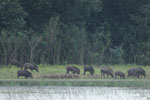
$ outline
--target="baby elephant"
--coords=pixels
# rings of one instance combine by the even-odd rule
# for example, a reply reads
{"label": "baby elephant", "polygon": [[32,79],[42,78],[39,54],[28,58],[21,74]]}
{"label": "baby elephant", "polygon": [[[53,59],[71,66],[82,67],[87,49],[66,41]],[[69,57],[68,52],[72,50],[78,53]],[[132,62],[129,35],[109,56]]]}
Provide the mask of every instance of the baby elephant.
{"label": "baby elephant", "polygon": [[26,63],[23,65],[25,70],[30,69],[31,71],[36,70],[38,73],[38,67],[37,66],[30,63]]}
{"label": "baby elephant", "polygon": [[26,70],[19,70],[17,73],[18,79],[20,76],[24,76],[27,80],[28,77],[33,78],[32,73]]}
{"label": "baby elephant", "polygon": [[94,68],[91,66],[85,66],[84,69],[84,76],[86,72],[89,71],[92,76],[94,73]]}
{"label": "baby elephant", "polygon": [[68,74],[69,74],[69,71],[73,72],[71,73],[73,74],[77,73],[79,76],[80,72],[80,69],[76,68],[78,67],[73,66],[70,66],[66,67],[67,72],[65,73]]}
{"label": "baby elephant", "polygon": [[115,78],[117,78],[117,76],[121,76],[119,77],[124,79],[125,77],[125,73],[124,73],[120,71],[116,71],[115,74]]}

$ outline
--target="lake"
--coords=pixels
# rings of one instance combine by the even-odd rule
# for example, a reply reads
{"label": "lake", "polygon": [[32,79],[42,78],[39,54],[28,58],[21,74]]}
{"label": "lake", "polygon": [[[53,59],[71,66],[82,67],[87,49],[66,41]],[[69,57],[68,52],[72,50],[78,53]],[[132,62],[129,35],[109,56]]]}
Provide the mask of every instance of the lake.
{"label": "lake", "polygon": [[150,100],[150,99],[148,99],[150,96],[150,89],[136,88],[114,87],[72,87],[58,86],[60,87],[47,86],[35,87],[37,86],[29,87],[22,87],[18,86],[20,87],[0,87],[0,100]]}

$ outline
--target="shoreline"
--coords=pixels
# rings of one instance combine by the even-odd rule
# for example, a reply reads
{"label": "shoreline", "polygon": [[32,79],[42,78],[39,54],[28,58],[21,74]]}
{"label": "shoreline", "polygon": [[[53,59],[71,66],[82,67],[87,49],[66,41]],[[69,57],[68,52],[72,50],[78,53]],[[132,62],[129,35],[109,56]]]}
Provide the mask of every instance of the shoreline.
{"label": "shoreline", "polygon": [[106,87],[141,87],[150,88],[150,80],[148,79],[124,79],[126,80],[120,79],[26,79],[28,80],[24,79],[0,79],[0,86],[89,86]]}

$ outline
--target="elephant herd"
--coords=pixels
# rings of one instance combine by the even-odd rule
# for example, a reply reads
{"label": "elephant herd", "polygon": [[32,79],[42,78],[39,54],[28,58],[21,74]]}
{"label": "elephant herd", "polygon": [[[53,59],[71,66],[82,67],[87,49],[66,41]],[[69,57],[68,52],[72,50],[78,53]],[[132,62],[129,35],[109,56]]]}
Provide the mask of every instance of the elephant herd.
{"label": "elephant herd", "polygon": [[[80,69],[74,66],[70,66],[66,67],[67,72],[65,73],[68,74],[70,73],[68,72],[72,72],[72,74],[73,74],[77,73],[79,76],[80,72]],[[85,67],[84,68],[84,73],[82,74],[86,75],[84,74],[89,71],[92,76],[94,73],[94,68],[91,66],[87,66]]]}
{"label": "elephant herd", "polygon": [[24,76],[27,80],[28,77],[33,78],[32,73],[28,71],[29,68],[32,72],[34,70],[38,72],[38,67],[36,65],[29,63],[25,63],[23,64],[16,60],[11,60],[10,64],[11,62],[11,64],[21,68],[21,70],[19,70],[18,69],[17,74],[18,79],[20,76]]}
{"label": "elephant herd", "polygon": [[[29,68],[32,72],[34,70],[38,72],[38,67],[36,65],[29,63],[25,63],[23,64],[16,60],[11,60],[11,64],[14,65],[18,66],[16,67],[21,67],[21,70],[17,71],[17,77],[20,78],[18,77],[23,76],[27,79],[28,77],[33,78],[32,73],[29,71],[28,70]],[[119,77],[124,79],[126,75],[125,74],[124,72],[120,71],[112,72],[114,71],[110,68],[108,67],[104,67],[100,69],[101,75],[101,77],[105,77],[103,78],[107,77],[105,76],[110,77],[108,76],[117,78]],[[132,68],[128,69],[127,73],[127,77],[135,77],[139,78],[143,76],[146,77],[146,73],[144,69],[140,67],[136,67],[138,68]],[[79,76],[80,72],[80,69],[74,66],[70,66],[66,67],[66,74],[69,74],[69,72],[72,72],[72,74],[78,74]],[[84,69],[83,75],[87,74],[86,73],[86,72],[90,72],[91,75],[94,75],[94,71],[95,71],[93,67],[91,66],[85,66]]]}
{"label": "elephant herd", "polygon": [[[125,77],[125,73],[121,71],[116,71],[114,74],[112,69],[108,67],[105,67],[100,69],[101,75],[101,77],[107,77],[105,76],[110,77],[108,76],[114,77],[115,75],[115,78],[119,77],[124,79]],[[139,78],[143,76],[146,77],[146,73],[144,69],[140,67],[136,67],[138,68],[132,68],[128,69],[127,74],[128,74],[127,77],[135,77]],[[67,69],[66,74],[69,74],[69,72],[72,72],[72,74],[76,74],[76,72],[79,76],[80,72],[80,69],[74,66],[69,66],[65,68]],[[91,66],[86,66],[84,67],[84,71],[83,75],[85,75],[86,72],[90,72],[91,75],[95,74],[94,73],[94,68]]]}

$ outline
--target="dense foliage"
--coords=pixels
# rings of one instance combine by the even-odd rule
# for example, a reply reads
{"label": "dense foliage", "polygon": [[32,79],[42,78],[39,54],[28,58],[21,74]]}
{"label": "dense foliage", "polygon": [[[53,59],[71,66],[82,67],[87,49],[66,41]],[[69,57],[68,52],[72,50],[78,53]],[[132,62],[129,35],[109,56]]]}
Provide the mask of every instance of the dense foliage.
{"label": "dense foliage", "polygon": [[146,64],[150,64],[150,0],[0,0],[0,54],[0,64],[9,64],[11,59],[16,59],[22,62],[42,63],[51,64],[120,64],[127,63]]}

